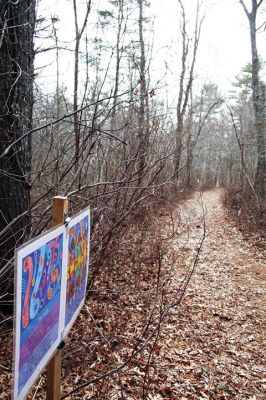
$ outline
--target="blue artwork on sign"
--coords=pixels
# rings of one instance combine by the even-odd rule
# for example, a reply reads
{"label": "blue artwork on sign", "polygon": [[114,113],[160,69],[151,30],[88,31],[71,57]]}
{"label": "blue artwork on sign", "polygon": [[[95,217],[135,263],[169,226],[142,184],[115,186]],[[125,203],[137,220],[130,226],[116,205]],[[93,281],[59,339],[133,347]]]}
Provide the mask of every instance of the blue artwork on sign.
{"label": "blue artwork on sign", "polygon": [[62,269],[63,234],[61,234],[22,258],[21,269],[21,302],[20,325],[19,366],[18,395],[22,390],[27,382],[47,353],[56,341],[58,341],[60,305],[60,296]]}

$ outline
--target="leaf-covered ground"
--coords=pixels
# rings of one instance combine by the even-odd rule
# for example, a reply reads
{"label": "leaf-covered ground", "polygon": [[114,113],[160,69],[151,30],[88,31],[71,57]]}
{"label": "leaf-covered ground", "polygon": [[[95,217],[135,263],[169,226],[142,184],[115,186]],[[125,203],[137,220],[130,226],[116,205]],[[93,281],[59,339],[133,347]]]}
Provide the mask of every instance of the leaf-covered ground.
{"label": "leaf-covered ground", "polygon": [[[202,196],[196,192],[191,199],[178,206],[171,204],[163,206],[149,223],[129,226],[128,231],[116,246],[118,250],[106,258],[100,277],[96,280],[93,292],[89,298],[66,343],[63,353],[63,392],[68,393],[84,384],[82,388],[66,398],[79,399],[117,400],[204,399],[265,399],[266,386],[265,363],[265,248],[261,243],[259,248],[239,231],[227,218],[221,204],[221,191],[206,191]],[[12,339],[10,335],[0,335],[0,399],[10,398]],[[43,375],[32,392],[29,398],[45,399],[45,375]],[[102,374],[108,374],[104,379],[100,379]]]}

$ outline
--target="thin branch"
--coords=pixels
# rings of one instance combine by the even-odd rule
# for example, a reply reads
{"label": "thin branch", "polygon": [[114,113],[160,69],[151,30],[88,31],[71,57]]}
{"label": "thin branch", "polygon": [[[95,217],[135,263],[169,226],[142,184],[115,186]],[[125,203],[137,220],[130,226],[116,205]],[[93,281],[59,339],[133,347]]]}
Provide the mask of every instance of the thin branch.
{"label": "thin branch", "polygon": [[243,8],[248,18],[250,18],[250,15],[252,14],[249,13],[247,8],[243,0],[239,0],[239,1]]}
{"label": "thin branch", "polygon": [[[0,159],[7,155],[12,148],[26,137],[35,132],[39,131],[48,127],[51,127],[60,122],[72,116],[77,113],[94,106],[99,103],[103,102],[111,99],[109,98],[113,96],[109,96],[102,99],[96,101],[92,103],[88,104],[74,112],[69,113],[62,116],[58,118],[51,122],[43,124],[44,125],[39,126],[28,131],[10,144],[0,156]],[[132,92],[132,90],[131,89],[126,92],[117,95],[117,97],[121,97]],[[114,135],[105,132],[106,136],[110,136],[119,141],[122,142],[121,140]]]}

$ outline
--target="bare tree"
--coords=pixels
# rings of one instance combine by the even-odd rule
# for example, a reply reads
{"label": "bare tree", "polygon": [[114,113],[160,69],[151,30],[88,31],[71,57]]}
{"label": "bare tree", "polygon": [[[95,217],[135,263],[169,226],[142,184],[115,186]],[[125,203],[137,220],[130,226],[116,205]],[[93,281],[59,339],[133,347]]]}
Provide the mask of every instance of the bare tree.
{"label": "bare tree", "polygon": [[143,31],[144,15],[144,5],[146,4],[146,0],[137,0],[139,9],[139,16],[138,20],[139,34],[140,56],[139,70],[140,78],[140,102],[138,122],[139,122],[139,154],[140,159],[139,168],[139,176],[140,180],[146,163],[146,154],[148,149],[149,133],[149,113],[148,92],[147,94],[148,89],[146,77],[147,69],[146,55],[144,39]]}
{"label": "bare tree", "polygon": [[[191,63],[189,67],[190,42],[187,31],[187,23],[185,9],[182,0],[177,0],[180,6],[182,23],[181,25],[182,43],[182,61],[180,78],[179,83],[179,93],[176,111],[177,117],[177,123],[175,139],[176,143],[175,165],[176,177],[176,182],[178,182],[179,176],[179,170],[182,150],[183,138],[184,119],[188,104],[189,96],[194,77],[194,71],[202,24],[203,20],[199,16],[199,1],[197,1],[196,18],[193,43]],[[186,73],[188,74],[186,83]]]}
{"label": "bare tree", "polygon": [[111,129],[114,130],[115,128],[115,114],[116,114],[118,98],[117,97],[119,88],[120,80],[120,67],[124,50],[123,44],[121,44],[124,35],[126,31],[127,25],[127,16],[125,16],[125,0],[118,0],[117,3],[118,10],[117,15],[117,27],[115,49],[116,58],[115,73],[114,98],[113,96],[113,113],[111,121]]}
{"label": "bare tree", "polygon": [[75,143],[75,152],[76,168],[77,170],[79,165],[80,149],[80,123],[78,111],[78,99],[79,77],[79,57],[80,43],[87,24],[88,19],[91,9],[91,0],[88,1],[85,16],[81,28],[79,26],[78,21],[77,4],[76,0],[73,0],[73,4],[75,24],[75,41],[74,64],[74,90],[73,101],[74,121]]}
{"label": "bare tree", "polygon": [[256,174],[255,179],[255,189],[257,194],[264,198],[266,194],[265,188],[266,180],[266,160],[265,137],[265,85],[260,81],[259,72],[259,60],[257,48],[256,35],[257,30],[256,25],[256,19],[258,10],[264,0],[252,0],[252,7],[250,13],[244,1],[245,0],[239,0],[244,10],[249,22],[251,47],[252,63],[252,86],[253,102],[255,117],[255,130],[257,141],[257,149],[258,157]]}

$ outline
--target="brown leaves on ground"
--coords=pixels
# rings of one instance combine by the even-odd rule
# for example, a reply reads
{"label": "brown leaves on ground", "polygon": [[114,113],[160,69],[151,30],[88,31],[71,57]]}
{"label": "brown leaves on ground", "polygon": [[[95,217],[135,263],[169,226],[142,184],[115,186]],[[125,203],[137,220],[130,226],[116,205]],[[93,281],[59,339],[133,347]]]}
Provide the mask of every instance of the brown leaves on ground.
{"label": "brown leaves on ground", "polygon": [[[64,350],[63,369],[63,390],[66,394],[73,389],[119,367],[128,360],[126,366],[107,377],[85,387],[67,398],[80,399],[116,400],[209,399],[263,399],[266,387],[265,370],[265,248],[253,246],[252,241],[244,240],[242,234],[226,217],[221,207],[221,191],[208,191],[201,197],[198,193],[180,206],[168,205],[157,212],[152,221],[131,225],[119,243],[113,243],[113,253],[107,256],[93,290],[69,336]],[[8,398],[11,373],[11,339],[7,336],[1,336],[0,353],[0,381],[2,392],[0,399]],[[194,273],[181,303],[179,301],[186,278],[195,262],[204,228],[206,223],[206,238]],[[45,398],[45,377],[43,376],[31,393],[30,398]],[[131,360],[132,350],[136,353]]]}

